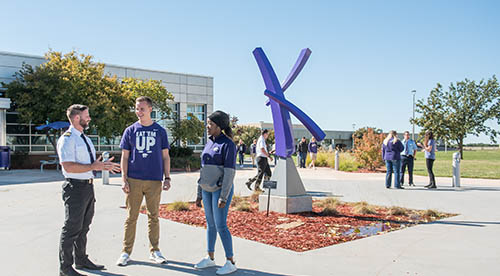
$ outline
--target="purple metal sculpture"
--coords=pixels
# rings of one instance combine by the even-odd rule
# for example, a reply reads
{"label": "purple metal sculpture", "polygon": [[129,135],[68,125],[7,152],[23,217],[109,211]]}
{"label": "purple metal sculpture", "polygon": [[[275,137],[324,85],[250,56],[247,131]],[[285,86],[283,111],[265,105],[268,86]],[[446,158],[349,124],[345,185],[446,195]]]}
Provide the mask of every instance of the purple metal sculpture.
{"label": "purple metal sculpture", "polygon": [[290,115],[290,111],[305,126],[318,141],[324,140],[325,134],[315,122],[296,106],[287,100],[284,95],[285,90],[291,85],[305,65],[312,51],[307,48],[302,50],[294,66],[283,84],[281,86],[272,67],[261,47],[254,49],[253,53],[258,65],[265,83],[266,89],[264,93],[269,99],[265,104],[271,106],[275,133],[276,147],[276,154],[283,158],[289,157],[295,152],[294,139],[292,133],[292,125]]}

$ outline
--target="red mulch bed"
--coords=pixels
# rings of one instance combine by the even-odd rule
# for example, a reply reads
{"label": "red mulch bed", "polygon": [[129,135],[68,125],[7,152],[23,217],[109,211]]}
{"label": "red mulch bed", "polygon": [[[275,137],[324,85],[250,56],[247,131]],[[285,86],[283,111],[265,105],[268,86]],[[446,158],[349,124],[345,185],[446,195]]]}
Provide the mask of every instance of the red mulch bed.
{"label": "red mulch bed", "polygon": [[[438,219],[419,214],[417,210],[408,210],[408,215],[395,216],[389,214],[389,209],[384,207],[376,206],[377,214],[371,215],[364,215],[354,214],[353,203],[342,203],[336,208],[339,214],[330,216],[321,214],[322,207],[313,206],[313,212],[294,214],[284,214],[272,212],[267,217],[265,212],[259,212],[257,204],[252,202],[251,212],[237,211],[232,206],[228,216],[228,226],[233,236],[255,241],[290,250],[301,252],[328,246],[388,232]],[[168,203],[160,206],[160,217],[182,223],[206,228],[205,218],[203,208],[197,208],[193,203],[189,203],[189,211],[173,211],[167,210]],[[299,222],[303,225],[288,229],[277,228],[276,226],[292,222]],[[378,225],[379,230],[368,234],[363,230],[372,230]],[[440,214],[440,218],[451,216],[451,214]]]}

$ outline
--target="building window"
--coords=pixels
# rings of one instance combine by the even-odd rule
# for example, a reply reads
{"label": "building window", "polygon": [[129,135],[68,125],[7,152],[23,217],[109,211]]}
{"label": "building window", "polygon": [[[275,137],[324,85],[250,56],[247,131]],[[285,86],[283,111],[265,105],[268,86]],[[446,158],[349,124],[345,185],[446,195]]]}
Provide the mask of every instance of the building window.
{"label": "building window", "polygon": [[171,108],[172,112],[170,116],[170,118],[165,119],[161,119],[162,115],[159,111],[152,111],[156,113],[156,118],[152,117],[155,122],[156,122],[166,130],[170,143],[172,140],[172,136],[169,127],[174,120],[178,120],[180,116],[179,107],[179,103],[169,103],[169,107]]}
{"label": "building window", "polygon": [[[188,104],[187,107],[187,114],[191,113],[195,116],[201,121],[205,123],[206,123],[206,105],[204,104]],[[192,147],[195,151],[199,151],[203,150],[204,146],[206,143],[206,132],[201,138],[199,144],[196,144],[188,143],[188,147]],[[187,118],[189,119],[189,115]]]}

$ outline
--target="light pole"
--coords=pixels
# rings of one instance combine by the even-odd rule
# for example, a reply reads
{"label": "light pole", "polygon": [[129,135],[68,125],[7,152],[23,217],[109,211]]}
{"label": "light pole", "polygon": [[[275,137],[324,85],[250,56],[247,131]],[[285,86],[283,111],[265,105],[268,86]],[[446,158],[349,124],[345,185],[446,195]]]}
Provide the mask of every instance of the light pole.
{"label": "light pole", "polygon": [[356,124],[354,122],[352,125],[353,131],[353,135],[351,136],[352,142],[352,149],[354,149],[355,145],[354,136]]}
{"label": "light pole", "polygon": [[411,91],[413,95],[413,121],[412,136],[412,140],[416,141],[415,140],[415,98],[416,90],[413,90]]}

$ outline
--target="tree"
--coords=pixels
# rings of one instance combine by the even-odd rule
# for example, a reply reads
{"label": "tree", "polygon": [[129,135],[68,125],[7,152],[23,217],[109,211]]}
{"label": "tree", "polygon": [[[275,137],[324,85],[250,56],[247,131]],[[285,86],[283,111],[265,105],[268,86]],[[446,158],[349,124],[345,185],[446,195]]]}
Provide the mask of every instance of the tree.
{"label": "tree", "polygon": [[[43,124],[47,121],[66,121],[66,108],[73,104],[78,103],[89,106],[92,118],[91,130],[99,130],[99,134],[108,137],[121,133],[124,127],[133,117],[130,107],[122,95],[120,87],[115,77],[104,75],[104,65],[92,62],[92,56],[80,55],[73,51],[64,55],[59,52],[48,51],[45,56],[47,62],[33,68],[27,64],[23,64],[21,70],[15,74],[15,80],[8,84],[2,84],[7,89],[6,93],[13,101],[13,108],[19,112],[19,117],[22,122],[36,124]],[[49,141],[56,149],[56,140],[49,137]]]}
{"label": "tree", "polygon": [[359,139],[361,139],[366,132],[367,134],[368,129],[372,129],[376,134],[380,134],[384,131],[383,130],[378,128],[372,127],[364,127],[356,130],[353,135],[354,136]]}
{"label": "tree", "polygon": [[367,168],[372,171],[379,167],[383,165],[383,162],[381,152],[382,143],[384,138],[382,133],[378,133],[372,128],[367,128],[365,133],[359,138],[353,134],[353,138],[355,146],[354,151],[354,155],[356,159],[363,167]]}
{"label": "tree", "polygon": [[[132,109],[136,95],[147,95],[160,104],[160,109],[168,114],[169,110],[165,100],[174,98],[156,81],[142,81],[129,78],[124,79],[124,85],[118,81],[116,77],[104,73],[104,64],[93,62],[93,57],[89,55],[78,54],[74,51],[64,54],[58,52],[50,51],[45,54],[46,62],[33,68],[30,64],[23,64],[21,70],[15,74],[15,80],[8,84],[1,83],[7,89],[5,94],[13,100],[12,108],[19,112],[20,121],[35,124],[45,124],[45,122],[66,121],[66,108],[77,103],[89,106],[92,121],[90,125],[90,131],[104,137],[109,138],[120,135],[126,127],[136,119]],[[56,149],[56,140],[49,137],[49,140]]]}
{"label": "tree", "polygon": [[231,116],[229,113],[230,119],[230,124],[232,127],[236,127],[238,125],[239,119],[237,116]]}
{"label": "tree", "polygon": [[450,84],[448,91],[444,91],[442,85],[438,83],[436,87],[431,91],[429,96],[425,101],[422,99],[417,101],[416,106],[416,110],[421,116],[409,121],[423,128],[420,137],[422,137],[426,130],[431,130],[436,139],[440,139],[448,143],[452,141],[457,143],[463,160],[463,140],[470,134],[477,136],[482,133],[489,135],[491,140],[495,143],[496,130],[486,125],[485,122],[494,118],[495,105],[495,101],[498,101],[499,89],[497,80],[494,75],[492,78],[486,81],[482,80],[478,83],[467,79],[458,82]]}
{"label": "tree", "polygon": [[153,102],[153,107],[158,111],[161,119],[165,119],[169,118],[172,119],[172,111],[169,105],[174,99],[173,95],[169,93],[159,80],[153,80],[151,79],[146,81],[138,79],[132,78],[124,78],[122,81],[122,88],[125,94],[130,97],[134,102],[137,97],[143,96],[147,96],[151,98]]}
{"label": "tree", "polygon": [[247,149],[250,150],[250,146],[253,142],[254,139],[258,139],[260,137],[261,133],[261,129],[257,127],[251,126],[234,126],[233,124],[233,135],[234,135],[233,139],[235,143],[239,143],[240,138],[247,146]]}
{"label": "tree", "polygon": [[182,119],[178,120],[176,118],[169,127],[171,131],[173,139],[172,144],[176,144],[177,141],[179,141],[186,146],[187,143],[198,144],[200,143],[200,138],[204,135],[205,129],[204,122],[201,121],[195,116],[191,113],[188,113],[186,119]]}

